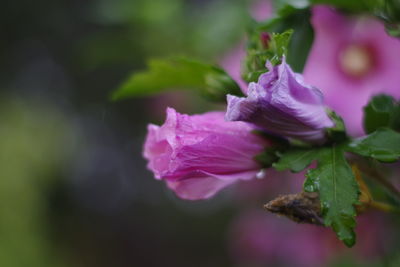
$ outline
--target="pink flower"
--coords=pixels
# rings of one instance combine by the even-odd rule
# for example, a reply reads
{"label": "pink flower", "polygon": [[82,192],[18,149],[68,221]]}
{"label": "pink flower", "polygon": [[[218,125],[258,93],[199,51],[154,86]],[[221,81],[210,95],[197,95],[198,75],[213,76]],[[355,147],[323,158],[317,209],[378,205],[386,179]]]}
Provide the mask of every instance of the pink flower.
{"label": "pink flower", "polygon": [[400,98],[400,77],[399,73],[400,67],[400,41],[386,34],[382,23],[372,18],[366,17],[348,17],[335,11],[328,7],[318,6],[313,9],[312,23],[315,31],[315,40],[307,62],[304,74],[305,80],[321,89],[324,95],[326,104],[333,108],[339,115],[343,117],[350,134],[359,135],[363,133],[362,126],[363,107],[373,95],[384,92]]}
{"label": "pink flower", "polygon": [[283,59],[282,63],[277,66],[269,66],[269,71],[261,75],[257,83],[250,83],[246,98],[228,95],[228,106],[226,115],[226,119],[230,121],[244,121],[252,123],[272,133],[289,137],[312,143],[323,143],[326,139],[325,128],[333,127],[334,124],[327,114],[325,108],[321,92],[315,87],[305,84],[301,75],[293,72]]}
{"label": "pink flower", "polygon": [[260,169],[259,164],[252,158],[261,152],[267,143],[262,139],[251,132],[255,128],[243,122],[225,122],[223,112],[211,112],[200,115],[191,116],[177,113],[174,109],[168,107],[166,121],[162,126],[148,125],[148,134],[144,146],[144,157],[149,161],[147,166],[154,174],[156,179],[165,180],[169,188],[173,190],[180,198],[193,200],[210,198],[220,190],[238,180],[247,180],[253,178]]}
{"label": "pink flower", "polygon": [[331,242],[326,239],[327,234],[331,236],[334,243],[335,241],[334,236],[329,229],[312,225],[300,224],[296,224],[284,218],[280,218],[274,215],[261,210],[249,211],[239,215],[233,223],[230,229],[230,249],[233,260],[241,266],[322,266],[332,257],[332,249]]}
{"label": "pink flower", "polygon": [[285,218],[278,217],[261,210],[248,211],[239,215],[234,221],[229,231],[230,237],[229,242],[232,258],[242,266],[328,266],[331,260],[346,255],[362,266],[371,261],[375,261],[379,259],[389,252],[390,247],[394,245],[394,239],[390,235],[393,225],[386,221],[377,213],[364,214],[360,216],[356,230],[357,232],[358,240],[354,248],[350,251],[337,239],[331,229],[307,224],[296,224]]}

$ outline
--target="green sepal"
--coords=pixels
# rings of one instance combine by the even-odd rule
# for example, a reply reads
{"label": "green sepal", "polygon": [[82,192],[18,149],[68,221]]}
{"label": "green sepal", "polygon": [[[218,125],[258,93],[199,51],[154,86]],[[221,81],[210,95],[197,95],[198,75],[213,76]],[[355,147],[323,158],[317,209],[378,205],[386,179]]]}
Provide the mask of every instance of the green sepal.
{"label": "green sepal", "polygon": [[263,152],[259,154],[254,157],[255,160],[260,163],[263,168],[268,168],[272,167],[273,163],[277,161],[279,158],[277,152],[279,150],[286,150],[289,148],[290,144],[288,140],[279,136],[270,134],[264,131],[259,130],[255,130],[251,132],[261,137],[266,139],[269,142],[270,146],[266,148]]}
{"label": "green sepal", "polygon": [[275,148],[266,148],[263,152],[255,156],[254,159],[255,160],[264,168],[270,168],[278,159],[278,155],[277,157]]}

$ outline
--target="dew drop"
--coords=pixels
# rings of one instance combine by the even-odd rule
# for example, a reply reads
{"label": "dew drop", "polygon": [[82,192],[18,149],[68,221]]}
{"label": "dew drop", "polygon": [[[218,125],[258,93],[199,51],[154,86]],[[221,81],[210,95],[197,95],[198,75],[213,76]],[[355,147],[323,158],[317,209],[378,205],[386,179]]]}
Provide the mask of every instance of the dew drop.
{"label": "dew drop", "polygon": [[265,169],[261,169],[256,175],[256,178],[259,179],[264,179],[266,176],[266,171]]}

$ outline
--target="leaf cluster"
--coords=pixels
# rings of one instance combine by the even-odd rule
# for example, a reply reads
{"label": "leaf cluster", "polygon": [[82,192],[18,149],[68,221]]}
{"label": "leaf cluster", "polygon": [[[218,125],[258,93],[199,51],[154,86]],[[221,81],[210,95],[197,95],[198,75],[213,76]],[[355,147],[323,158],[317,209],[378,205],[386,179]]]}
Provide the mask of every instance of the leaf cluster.
{"label": "leaf cluster", "polygon": [[[310,23],[311,12],[309,8],[297,7],[293,5],[286,4],[281,6],[275,16],[263,22],[253,22],[248,31],[247,55],[243,65],[242,74],[243,79],[248,82],[256,81],[261,73],[265,72],[265,65],[268,60],[273,65],[279,64],[283,56],[286,56],[288,62],[296,72],[300,72],[303,70],[305,63],[313,42],[314,34],[312,27]],[[269,33],[270,40],[266,43],[262,36]]]}
{"label": "leaf cluster", "polygon": [[[356,212],[355,206],[359,203],[360,190],[354,174],[346,158],[346,153],[350,153],[382,162],[397,162],[400,158],[400,136],[398,122],[400,118],[399,105],[391,96],[379,95],[374,97],[364,109],[364,121],[365,129],[368,135],[355,139],[344,138],[340,131],[344,133],[345,129],[340,118],[335,114],[336,127],[328,130],[328,132],[334,131],[337,135],[330,135],[331,142],[319,147],[304,147],[289,145],[278,147],[275,151],[275,162],[269,162],[267,166],[272,166],[279,171],[289,170],[293,172],[300,172],[309,167],[313,162],[317,162],[317,166],[307,171],[304,186],[304,192],[318,192],[320,198],[322,215],[325,225],[333,228],[339,238],[348,246],[354,246],[356,237],[354,232]],[[271,154],[271,149],[267,152]]]}
{"label": "leaf cluster", "polygon": [[[346,134],[344,123],[334,112],[328,112],[336,125],[325,132],[330,141],[322,146],[309,146],[270,136],[266,137],[276,145],[269,148],[255,158],[266,168],[273,167],[279,171],[288,170],[295,172],[303,171],[315,161],[317,165],[307,171],[303,191],[318,193],[321,205],[321,213],[325,226],[331,227],[336,233],[338,238],[348,246],[354,246],[356,239],[354,231],[356,212],[355,205],[359,204],[360,189],[346,156],[349,153],[383,162],[394,162],[400,159],[400,103],[389,96],[380,95],[373,98],[364,109],[364,126],[368,136],[352,140]],[[393,10],[400,10],[395,1],[371,0],[356,1],[348,0],[306,0],[302,1],[288,0],[275,1],[279,9],[275,17],[260,23],[254,22],[250,28],[247,49],[247,55],[244,62],[242,75],[245,81],[250,82],[256,81],[261,74],[266,72],[265,65],[267,61],[274,65],[279,64],[284,56],[295,71],[302,71],[312,44],[314,35],[310,22],[310,7],[314,4],[329,4],[350,12],[367,12],[377,14],[389,23],[399,21],[398,14]],[[225,102],[226,94],[243,95],[239,85],[223,70],[215,65],[182,57],[150,60],[148,70],[134,73],[112,96],[114,100],[132,97],[153,95],[171,89],[195,90],[212,100]]]}

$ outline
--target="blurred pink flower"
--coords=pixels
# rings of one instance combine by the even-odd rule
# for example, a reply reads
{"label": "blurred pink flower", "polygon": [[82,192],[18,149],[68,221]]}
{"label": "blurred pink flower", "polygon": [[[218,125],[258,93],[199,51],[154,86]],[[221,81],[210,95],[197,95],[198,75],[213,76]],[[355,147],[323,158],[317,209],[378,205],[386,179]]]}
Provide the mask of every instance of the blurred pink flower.
{"label": "blurred pink flower", "polygon": [[285,218],[278,217],[260,210],[242,213],[233,223],[229,232],[229,244],[232,257],[241,266],[327,266],[330,260],[351,253],[355,261],[361,263],[377,260],[386,255],[394,241],[390,239],[391,225],[376,213],[363,214],[358,219],[358,224],[356,229],[357,235],[357,242],[353,249],[349,250],[338,240],[331,229],[312,225],[301,224],[297,224]]}
{"label": "blurred pink flower", "polygon": [[221,65],[226,72],[238,83],[241,88],[243,92],[247,92],[247,83],[242,79],[241,74],[241,63],[244,58],[246,54],[245,49],[244,42],[242,42],[239,44],[225,55],[222,59],[221,61]]}
{"label": "blurred pink flower", "polygon": [[252,5],[250,10],[253,18],[258,21],[262,21],[267,19],[271,16],[273,9],[271,0],[260,0],[258,1]]}
{"label": "blurred pink flower", "polygon": [[279,218],[274,215],[261,210],[249,211],[241,215],[233,224],[230,230],[229,243],[232,256],[237,263],[242,263],[238,266],[322,266],[322,263],[326,262],[332,253],[330,244],[325,242],[324,238],[326,233],[329,235],[329,229],[325,229],[317,226],[296,224],[284,218]]}
{"label": "blurred pink flower", "polygon": [[304,71],[305,80],[321,89],[325,98],[325,102],[343,117],[350,134],[359,135],[363,133],[362,126],[362,107],[366,105],[371,96],[383,92],[390,94],[396,97],[400,97],[400,60],[400,41],[386,34],[382,23],[373,18],[356,16],[352,17],[341,14],[326,6],[318,6],[313,9],[312,23],[315,31],[315,40]]}
{"label": "blurred pink flower", "polygon": [[224,112],[211,112],[200,115],[191,116],[177,113],[174,109],[168,107],[166,121],[162,126],[148,125],[148,134],[145,142],[143,155],[149,161],[147,166],[154,174],[156,179],[166,180],[167,184],[179,197],[192,200],[209,198],[222,189],[238,180],[247,180],[253,178],[261,167],[252,157],[262,152],[267,142],[251,132],[255,128],[244,122],[225,122],[224,117]]}

